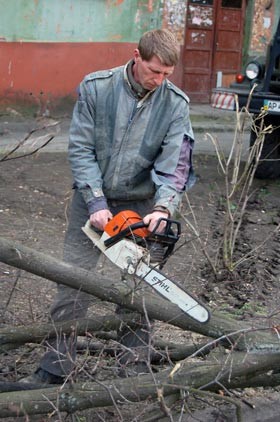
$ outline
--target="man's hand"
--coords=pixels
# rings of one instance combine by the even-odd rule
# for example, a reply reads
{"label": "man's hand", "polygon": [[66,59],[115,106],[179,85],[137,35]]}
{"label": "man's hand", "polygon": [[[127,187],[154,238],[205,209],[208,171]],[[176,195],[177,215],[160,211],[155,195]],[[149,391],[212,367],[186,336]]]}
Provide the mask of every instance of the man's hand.
{"label": "man's hand", "polygon": [[90,221],[91,225],[102,231],[104,231],[104,227],[113,216],[109,209],[104,209],[99,211],[98,211],[90,215]]}
{"label": "man's hand", "polygon": [[[148,230],[152,232],[155,228],[159,219],[162,218],[168,218],[168,213],[167,213],[160,211],[155,211],[150,214],[146,215],[143,219],[143,221],[144,223],[149,225],[148,228]],[[166,225],[166,221],[162,221],[158,227],[157,230],[158,234],[159,233],[163,232]]]}

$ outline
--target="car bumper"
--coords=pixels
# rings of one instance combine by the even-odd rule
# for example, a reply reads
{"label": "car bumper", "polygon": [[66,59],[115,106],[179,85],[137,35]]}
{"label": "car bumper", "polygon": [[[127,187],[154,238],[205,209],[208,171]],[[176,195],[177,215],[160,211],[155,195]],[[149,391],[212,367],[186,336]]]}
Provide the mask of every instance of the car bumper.
{"label": "car bumper", "polygon": [[243,89],[239,89],[234,90],[225,88],[217,88],[212,90],[211,101],[211,106],[215,108],[220,109],[232,111],[236,110],[236,108],[240,110],[244,107],[251,113],[258,114],[262,111],[264,111],[268,114],[276,115],[280,115],[280,99],[278,95],[270,93],[264,92],[254,92],[251,96],[249,104],[248,105],[248,100],[250,93],[248,90]]}

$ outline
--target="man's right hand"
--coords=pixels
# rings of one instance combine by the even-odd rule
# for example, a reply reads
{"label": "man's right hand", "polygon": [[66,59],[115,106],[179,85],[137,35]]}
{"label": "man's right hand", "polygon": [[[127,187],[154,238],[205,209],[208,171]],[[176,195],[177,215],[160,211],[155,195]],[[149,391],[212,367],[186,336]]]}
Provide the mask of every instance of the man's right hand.
{"label": "man's right hand", "polygon": [[98,211],[90,215],[90,221],[91,225],[100,230],[103,231],[105,226],[108,222],[113,216],[109,209],[104,209],[99,211]]}

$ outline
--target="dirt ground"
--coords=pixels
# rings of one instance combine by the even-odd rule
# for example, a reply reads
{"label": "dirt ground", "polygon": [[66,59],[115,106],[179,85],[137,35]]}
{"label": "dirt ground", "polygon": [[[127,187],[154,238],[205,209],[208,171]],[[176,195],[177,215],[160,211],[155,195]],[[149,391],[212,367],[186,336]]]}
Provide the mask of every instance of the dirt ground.
{"label": "dirt ground", "polygon": [[[176,252],[166,264],[166,271],[183,284],[194,294],[207,303],[210,309],[227,309],[234,317],[244,319],[259,318],[277,321],[279,312],[280,294],[279,284],[280,278],[280,233],[276,229],[280,222],[280,180],[255,180],[247,209],[237,242],[236,257],[243,257],[254,248],[258,247],[253,259],[246,259],[233,275],[223,272],[215,278],[198,242],[191,230],[181,218],[183,233]],[[0,224],[2,237],[14,240],[39,251],[57,258],[62,258],[63,241],[67,223],[66,213],[72,193],[71,184],[71,176],[65,153],[40,153],[36,155],[0,163]],[[0,263],[1,327],[47,322],[48,310],[55,292],[54,283]],[[211,156],[194,156],[197,183],[188,194],[201,239],[212,260],[214,260],[223,234],[225,209],[224,204],[224,180],[215,157]],[[29,344],[8,352],[1,357],[0,381],[15,381],[34,370],[37,362],[44,349],[42,345]],[[121,408],[121,417],[115,409],[95,411],[91,413],[84,412],[75,420],[132,421],[144,420],[143,409],[135,411],[129,406],[129,410]],[[170,341],[188,344],[193,341],[193,335],[165,323],[156,323],[155,336]],[[197,407],[208,407],[208,417],[202,416],[197,420],[212,421],[234,421],[231,411],[211,406],[207,401]],[[92,368],[109,372],[112,363],[110,358],[103,360],[100,368],[100,356],[87,357],[86,370],[90,377]],[[273,398],[278,389],[247,389],[243,394],[248,398],[268,397]],[[181,212],[195,224],[185,198]],[[110,304],[97,304],[92,311],[111,312]],[[189,412],[179,420],[186,421],[195,421]],[[59,420],[39,417],[33,420]],[[83,355],[79,355],[78,360],[84,360]],[[85,378],[85,371],[80,376]],[[74,420],[66,418],[62,420]]]}

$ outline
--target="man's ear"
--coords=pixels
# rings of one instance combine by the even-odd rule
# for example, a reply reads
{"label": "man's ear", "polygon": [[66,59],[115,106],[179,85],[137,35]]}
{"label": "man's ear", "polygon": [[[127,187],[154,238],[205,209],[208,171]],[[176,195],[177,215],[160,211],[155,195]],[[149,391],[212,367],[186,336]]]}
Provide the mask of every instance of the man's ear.
{"label": "man's ear", "polygon": [[137,47],[134,51],[134,59],[136,59],[140,57],[141,57],[140,53]]}

